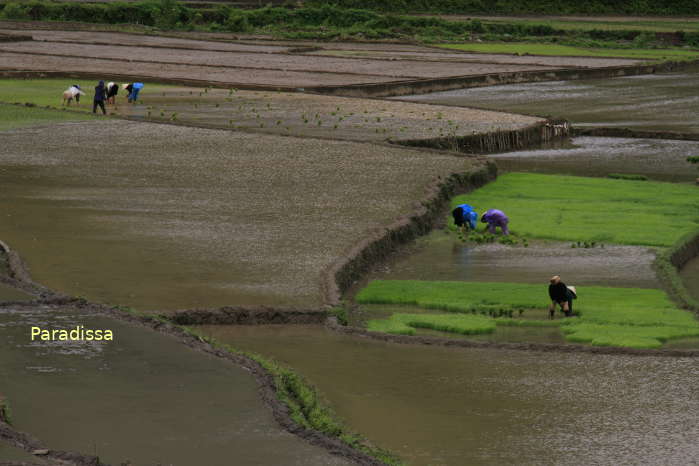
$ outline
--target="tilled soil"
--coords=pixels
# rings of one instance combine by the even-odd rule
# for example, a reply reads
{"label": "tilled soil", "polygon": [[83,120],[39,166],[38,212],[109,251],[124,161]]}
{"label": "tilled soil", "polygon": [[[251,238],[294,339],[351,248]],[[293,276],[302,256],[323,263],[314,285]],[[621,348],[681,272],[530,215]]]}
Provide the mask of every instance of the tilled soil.
{"label": "tilled soil", "polygon": [[408,60],[395,61],[355,59],[323,56],[256,53],[232,53],[208,51],[170,50],[162,48],[132,47],[118,47],[103,45],[77,44],[26,41],[0,43],[0,50],[27,53],[54,54],[70,57],[113,59],[123,61],[139,61],[153,63],[181,64],[288,71],[312,71],[320,73],[340,73],[382,76],[393,78],[427,78],[439,76],[455,76],[490,73],[546,69],[538,66],[485,64],[487,63],[467,64],[444,62],[437,69],[433,63]]}
{"label": "tilled soil", "polygon": [[206,41],[173,37],[156,36],[141,34],[132,34],[113,32],[76,31],[58,30],[50,30],[32,29],[28,30],[0,29],[3,34],[14,35],[31,35],[35,41],[41,41],[56,42],[65,41],[118,46],[165,47],[236,52],[274,53],[286,51],[291,47],[274,43],[266,45],[244,44],[240,43],[217,41]]}
{"label": "tilled soil", "polygon": [[0,226],[0,236],[23,254],[37,280],[53,288],[100,301],[153,309],[209,307],[231,304],[290,306],[316,306],[322,304],[321,272],[362,238],[412,211],[437,177],[466,171],[482,162],[439,153],[366,144],[252,134],[119,121],[66,124],[5,132],[1,152],[4,198],[0,203],[11,219]]}
{"label": "tilled soil", "polygon": [[540,118],[468,108],[418,104],[403,102],[315,95],[311,94],[258,91],[229,91],[215,88],[206,92],[196,88],[169,88],[163,92],[149,93],[147,85],[141,95],[147,104],[125,105],[121,96],[117,107],[110,107],[114,113],[130,117],[138,117],[153,121],[171,121],[174,117],[178,123],[241,129],[277,134],[363,141],[395,141],[454,136],[469,136],[473,134],[518,129],[541,122]]}
{"label": "tilled soil", "polygon": [[59,56],[46,56],[0,52],[0,61],[3,69],[34,71],[46,71],[102,73],[106,76],[113,75],[123,75],[136,76],[145,81],[161,78],[213,82],[223,85],[251,85],[270,86],[287,89],[292,89],[299,86],[308,87],[323,85],[340,85],[391,81],[389,77],[343,74],[320,74],[312,72],[234,68],[215,68],[191,65],[169,64],[157,64],[89,58],[71,58]]}
{"label": "tilled soil", "polygon": [[385,50],[372,50],[360,48],[347,50],[330,46],[318,51],[311,52],[308,54],[316,55],[356,57],[394,60],[398,59],[405,60],[460,62],[518,65],[531,65],[564,68],[590,68],[632,65],[644,62],[642,60],[615,58],[573,57],[505,54],[470,53],[466,52],[456,52],[448,50],[441,51],[435,48],[428,48],[419,51]]}

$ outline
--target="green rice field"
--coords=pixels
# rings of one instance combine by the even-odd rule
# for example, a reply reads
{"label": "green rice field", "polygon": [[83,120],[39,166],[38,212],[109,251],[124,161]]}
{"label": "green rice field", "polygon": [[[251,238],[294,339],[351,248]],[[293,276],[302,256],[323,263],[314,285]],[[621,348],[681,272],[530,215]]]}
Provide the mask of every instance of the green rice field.
{"label": "green rice field", "polygon": [[[376,319],[368,322],[369,330],[401,334],[414,334],[414,328],[425,328],[463,334],[489,333],[495,330],[496,325],[510,325],[539,326],[560,325],[567,341],[603,346],[619,346],[639,348],[658,348],[669,339],[699,336],[699,323],[692,314],[676,307],[663,291],[651,289],[600,287],[587,287],[578,290],[579,299],[575,301],[574,309],[579,316],[571,319],[548,321],[501,317],[509,311],[543,308],[549,304],[546,286],[511,283],[488,283],[402,280],[374,280],[355,297],[359,304],[385,304],[413,306],[456,313],[463,318],[453,317],[449,314],[409,314],[395,313],[388,319]],[[487,315],[498,315],[494,319]]]}

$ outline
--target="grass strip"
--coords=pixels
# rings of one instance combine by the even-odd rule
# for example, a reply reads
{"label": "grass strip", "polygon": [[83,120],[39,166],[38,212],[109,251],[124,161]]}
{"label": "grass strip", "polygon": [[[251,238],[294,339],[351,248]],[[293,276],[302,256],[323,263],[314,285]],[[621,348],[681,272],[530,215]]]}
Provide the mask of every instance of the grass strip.
{"label": "grass strip", "polygon": [[632,48],[607,48],[574,46],[548,43],[526,42],[493,42],[487,43],[438,44],[443,48],[483,53],[501,53],[519,55],[568,56],[583,57],[612,57],[647,60],[673,60],[677,61],[699,59],[699,51],[678,49]]}
{"label": "grass strip", "polygon": [[[51,109],[4,104],[0,103],[0,131],[3,131],[25,127],[64,122],[82,121],[94,119],[93,115],[74,112],[61,111],[56,109]],[[0,83],[0,93],[3,87]]]}
{"label": "grass strip", "polygon": [[415,328],[423,328],[465,335],[491,333],[495,330],[496,326],[495,320],[484,316],[464,314],[418,314],[394,313],[389,319],[379,320],[370,320],[368,323],[368,330],[396,334],[411,335],[415,335]]}
{"label": "grass strip", "polygon": [[566,325],[561,327],[568,341],[580,343],[586,343],[595,346],[619,346],[643,349],[649,349],[660,348],[665,341],[672,339],[699,336],[699,326],[691,327],[659,326],[606,325],[582,322],[572,325]]}
{"label": "grass strip", "polygon": [[[674,306],[666,294],[659,290],[652,289],[597,287],[590,286],[578,290],[580,297],[574,307],[581,317],[555,321],[499,318],[493,319],[484,316],[464,315],[463,317],[491,320],[491,325],[534,326],[561,325],[568,341],[604,345],[651,348],[659,346],[668,339],[699,335],[699,323],[693,315]],[[460,313],[498,309],[522,309],[542,308],[548,305],[547,285],[537,285],[510,283],[492,283],[398,280],[374,280],[355,297],[359,304],[379,304],[408,305]],[[412,314],[397,314],[386,320],[370,322],[369,330],[412,335],[421,322],[428,322],[422,327],[451,332],[461,333],[445,316],[426,314],[418,319]],[[464,320],[464,328],[471,322],[477,321]],[[600,338],[590,338],[596,335]]]}
{"label": "grass strip", "polygon": [[501,176],[495,181],[471,193],[455,197],[452,201],[452,206],[467,203],[473,206],[478,213],[494,207],[503,211],[510,217],[510,229],[519,236],[566,241],[591,241],[632,245],[671,246],[680,238],[697,230],[699,226],[699,204],[696,200],[696,187],[671,183],[648,181],[635,181],[523,173],[509,173]]}
{"label": "grass strip", "polygon": [[[51,109],[63,109],[70,110],[66,115],[80,114],[77,118],[85,119],[83,114],[92,114],[92,104],[94,93],[94,89],[98,81],[93,79],[59,78],[43,78],[41,79],[0,79],[0,102],[12,104],[18,103],[23,105],[28,103],[40,107],[51,107]],[[73,84],[78,84],[86,94],[81,97],[81,103],[78,107],[74,101],[69,107],[62,107],[62,93]],[[143,104],[142,97],[148,98],[148,94],[152,94],[176,87],[171,85],[157,84],[146,82],[144,89],[139,97],[139,103]],[[128,105],[125,100],[126,92],[120,88],[117,98],[117,105]]]}

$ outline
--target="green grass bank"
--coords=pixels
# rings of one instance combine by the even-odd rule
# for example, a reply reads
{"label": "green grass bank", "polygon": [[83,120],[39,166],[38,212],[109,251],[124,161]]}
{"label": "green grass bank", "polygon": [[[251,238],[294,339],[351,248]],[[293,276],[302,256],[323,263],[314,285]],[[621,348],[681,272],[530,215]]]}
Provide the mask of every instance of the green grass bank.
{"label": "green grass bank", "polygon": [[452,207],[467,202],[481,213],[494,207],[505,212],[510,217],[510,230],[523,237],[576,242],[582,241],[663,247],[670,247],[683,236],[699,229],[699,204],[695,186],[669,183],[521,173],[509,173],[501,176],[494,182],[469,194],[458,196],[452,200]]}
{"label": "green grass bank", "polygon": [[13,105],[0,103],[0,131],[9,130],[24,127],[35,126],[54,123],[90,120],[94,118],[91,114],[63,111],[56,109],[29,107],[22,105]]}
{"label": "green grass bank", "polygon": [[692,314],[677,308],[661,290],[588,286],[578,290],[579,299],[575,301],[574,308],[579,317],[553,321],[529,320],[502,316],[512,311],[542,308],[549,305],[546,284],[538,285],[507,283],[487,283],[399,280],[378,280],[372,282],[357,294],[356,301],[361,304],[383,304],[411,306],[457,313],[457,318],[447,314],[394,314],[388,319],[369,321],[369,330],[400,334],[414,334],[414,328],[425,328],[463,334],[489,333],[495,330],[496,325],[546,326],[559,324],[568,341],[603,346],[619,346],[637,348],[658,348],[668,339],[699,336],[699,323]]}

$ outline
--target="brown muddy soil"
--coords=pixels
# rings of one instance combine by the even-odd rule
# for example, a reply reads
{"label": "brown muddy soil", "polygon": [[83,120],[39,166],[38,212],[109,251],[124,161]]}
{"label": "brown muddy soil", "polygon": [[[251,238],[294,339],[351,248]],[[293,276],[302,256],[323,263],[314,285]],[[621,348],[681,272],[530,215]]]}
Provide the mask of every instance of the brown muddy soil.
{"label": "brown muddy soil", "polygon": [[3,70],[36,71],[54,71],[68,73],[98,73],[108,79],[109,75],[126,76],[144,81],[156,81],[163,78],[168,79],[211,82],[222,85],[271,87],[290,90],[299,87],[307,87],[327,85],[341,85],[391,81],[389,77],[328,73],[320,74],[313,72],[234,68],[216,68],[192,65],[164,64],[156,64],[88,58],[19,54],[14,53],[0,52],[0,62]]}
{"label": "brown muddy soil", "polygon": [[290,46],[272,44],[266,45],[260,45],[218,41],[207,41],[170,37],[112,32],[71,31],[59,30],[48,30],[34,29],[24,30],[2,29],[4,23],[0,21],[0,33],[11,35],[20,35],[25,36],[29,34],[36,41],[43,41],[55,43],[66,42],[75,42],[98,45],[125,46],[178,48],[230,52],[278,53],[287,51]]}
{"label": "brown muddy soil", "polygon": [[[0,223],[0,236],[22,253],[36,280],[56,289],[97,301],[124,304],[146,309],[167,309],[213,307],[231,304],[315,307],[323,303],[320,273],[364,237],[382,229],[415,209],[415,200],[422,199],[438,177],[479,167],[483,161],[434,152],[345,142],[293,138],[142,123],[109,121],[61,125],[3,132],[1,176],[4,194],[1,204],[12,220]],[[91,135],[99,135],[97,146],[91,142]]]}
{"label": "brown muddy soil", "polygon": [[613,58],[538,56],[531,55],[521,56],[510,54],[499,54],[456,52],[451,50],[434,48],[418,51],[381,50],[355,49],[340,49],[333,46],[326,46],[323,50],[308,53],[313,55],[338,56],[364,58],[436,61],[441,62],[490,63],[521,65],[529,65],[546,66],[560,68],[592,68],[610,66],[621,66],[638,64],[644,61],[640,60]]}
{"label": "brown muddy soil", "polygon": [[111,45],[98,45],[26,41],[0,43],[0,50],[8,52],[47,54],[69,57],[104,59],[133,62],[196,65],[212,67],[289,71],[309,71],[318,73],[351,74],[396,78],[424,78],[549,69],[538,65],[492,64],[483,61],[479,63],[461,63],[443,62],[436,68],[433,63],[414,60],[398,60],[392,61],[324,56],[236,52],[235,53],[200,50],[173,49],[141,47],[115,47]]}
{"label": "brown muddy soil", "polygon": [[203,93],[201,88],[167,88],[160,92],[149,93],[147,85],[142,92],[142,98],[147,104],[125,105],[121,96],[116,107],[111,107],[113,113],[123,116],[156,121],[171,121],[174,113],[178,123],[210,127],[233,128],[267,133],[360,141],[395,141],[452,136],[469,136],[473,134],[520,129],[544,121],[539,118],[512,114],[446,106],[415,104],[402,102],[293,93],[257,91],[232,91],[213,89]]}

